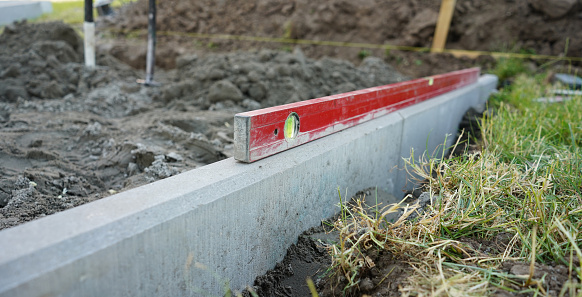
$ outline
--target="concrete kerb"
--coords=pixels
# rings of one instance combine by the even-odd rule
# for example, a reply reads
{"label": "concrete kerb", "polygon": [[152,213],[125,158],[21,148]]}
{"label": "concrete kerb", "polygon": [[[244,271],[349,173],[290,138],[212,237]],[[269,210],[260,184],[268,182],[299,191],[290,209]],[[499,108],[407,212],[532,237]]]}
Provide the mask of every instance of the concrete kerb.
{"label": "concrete kerb", "polygon": [[478,82],[480,92],[478,106],[475,108],[481,108],[480,112],[484,110],[486,102],[490,95],[496,91],[497,83],[498,85],[498,79],[496,75],[486,74],[481,77]]}
{"label": "concrete kerb", "polygon": [[[241,289],[282,259],[286,249],[302,231],[319,224],[321,220],[339,211],[337,189],[341,189],[342,195],[349,196],[362,189],[375,186],[390,193],[401,193],[397,185],[405,172],[393,168],[399,164],[401,156],[409,156],[409,149],[403,147],[403,136],[412,143],[412,136],[404,133],[410,111],[404,110],[374,120],[251,164],[242,164],[230,159],[219,162],[0,232],[0,296],[152,296],[156,295],[179,296],[223,296],[226,279],[232,289]],[[432,113],[432,108],[418,108],[421,104],[434,107],[434,102],[455,104],[469,99],[465,96],[477,94],[478,100],[486,100],[479,95],[486,93],[482,77],[478,83],[414,106],[415,114]],[[455,108],[453,119],[462,117],[463,108]],[[426,136],[412,130],[425,144]]]}

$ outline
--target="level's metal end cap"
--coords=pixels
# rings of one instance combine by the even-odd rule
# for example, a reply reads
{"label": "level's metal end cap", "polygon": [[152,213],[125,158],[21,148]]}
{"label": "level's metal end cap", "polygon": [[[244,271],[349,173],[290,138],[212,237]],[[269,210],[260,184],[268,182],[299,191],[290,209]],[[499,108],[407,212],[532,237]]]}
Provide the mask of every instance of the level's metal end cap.
{"label": "level's metal end cap", "polygon": [[239,161],[247,163],[250,163],[250,150],[249,152],[250,144],[250,139],[251,117],[237,114],[234,118],[234,158]]}

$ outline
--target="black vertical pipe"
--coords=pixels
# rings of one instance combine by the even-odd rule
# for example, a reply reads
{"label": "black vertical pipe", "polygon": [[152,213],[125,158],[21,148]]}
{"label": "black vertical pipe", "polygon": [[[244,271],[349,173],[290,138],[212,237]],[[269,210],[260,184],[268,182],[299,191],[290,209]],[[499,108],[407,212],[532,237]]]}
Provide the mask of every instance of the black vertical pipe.
{"label": "black vertical pipe", "polygon": [[147,50],[146,71],[146,84],[154,84],[153,78],[154,74],[155,56],[156,34],[156,4],[155,0],[149,0],[149,13],[148,17],[149,21],[148,28],[148,46]]}
{"label": "black vertical pipe", "polygon": [[93,4],[92,0],[85,0],[84,5],[84,21],[88,23],[92,23],[94,22],[93,9]]}

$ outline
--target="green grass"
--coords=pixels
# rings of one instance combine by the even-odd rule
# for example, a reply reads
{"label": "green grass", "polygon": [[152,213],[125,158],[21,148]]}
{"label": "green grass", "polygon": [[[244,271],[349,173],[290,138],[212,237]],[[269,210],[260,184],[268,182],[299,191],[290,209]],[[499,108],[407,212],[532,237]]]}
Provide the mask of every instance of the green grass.
{"label": "green grass", "polygon": [[361,61],[362,60],[371,55],[371,53],[367,50],[360,50],[358,53],[358,57]]}
{"label": "green grass", "polygon": [[525,73],[526,69],[524,65],[524,60],[516,58],[500,58],[497,62],[497,67],[491,73],[497,75],[500,81],[503,81],[507,79],[512,78],[516,76],[521,73]]}
{"label": "green grass", "polygon": [[[72,1],[68,2],[52,2],[53,11],[51,13],[45,14],[31,21],[32,22],[62,21],[69,24],[76,24],[84,22],[84,1]],[[93,14],[97,15],[96,10]]]}
{"label": "green grass", "polygon": [[[32,23],[41,22],[62,21],[68,24],[79,24],[83,23],[84,19],[84,1],[68,1],[64,2],[52,2],[52,6],[53,12],[44,14],[37,18],[33,19],[29,19],[28,22]],[[4,26],[0,26],[0,34],[2,34],[4,30]],[[97,15],[96,10],[93,14]]]}
{"label": "green grass", "polygon": [[[549,276],[533,279],[534,264],[560,263],[566,266],[570,277],[563,285],[563,293],[569,292],[570,296],[582,296],[582,264],[575,264],[582,261],[582,97],[558,104],[538,103],[535,99],[545,95],[547,90],[558,86],[543,85],[543,78],[523,75],[515,76],[512,86],[504,89],[490,101],[496,113],[483,119],[481,149],[476,153],[445,159],[416,160],[412,157],[406,161],[408,169],[427,180],[424,189],[433,195],[435,202],[417,218],[411,221],[400,220],[394,223],[383,220],[386,215],[397,210],[396,206],[382,210],[380,216],[370,216],[360,207],[354,207],[349,211],[353,218],[344,218],[335,223],[340,233],[340,242],[331,252],[337,277],[347,280],[345,295],[355,294],[360,274],[366,266],[368,251],[380,248],[388,251],[409,263],[416,268],[400,290],[404,295],[433,296],[477,296],[490,295],[496,290],[512,292],[529,292],[533,295],[546,296]],[[529,276],[516,276],[500,270],[502,263],[510,260],[531,263]],[[483,242],[497,240],[500,236],[507,236],[500,249],[487,252],[467,243],[467,238]],[[415,212],[412,205],[409,213]]]}
{"label": "green grass", "polygon": [[[84,22],[84,1],[68,1],[64,2],[52,2],[53,11],[51,13],[45,14],[31,21],[32,22],[62,21],[69,24],[78,24]],[[131,2],[134,2],[131,0],[116,0],[111,5],[114,9]],[[94,9],[94,17],[97,18],[98,16],[96,9]]]}

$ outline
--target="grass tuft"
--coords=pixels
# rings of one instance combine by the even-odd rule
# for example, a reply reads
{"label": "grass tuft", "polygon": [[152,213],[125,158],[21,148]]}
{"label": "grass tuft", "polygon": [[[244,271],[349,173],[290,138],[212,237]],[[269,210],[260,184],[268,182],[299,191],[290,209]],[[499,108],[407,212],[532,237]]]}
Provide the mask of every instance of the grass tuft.
{"label": "grass tuft", "polygon": [[[340,235],[339,243],[331,249],[336,281],[344,286],[343,291],[346,296],[358,295],[361,278],[374,264],[374,254],[379,250],[387,252],[393,257],[409,263],[412,271],[400,290],[404,296],[477,296],[490,295],[500,291],[545,296],[552,290],[556,291],[555,284],[550,285],[550,275],[539,275],[538,270],[553,263],[563,264],[569,271],[568,279],[557,285],[561,295],[578,296],[582,295],[582,143],[582,100],[580,96],[564,103],[554,104],[541,103],[534,100],[559,86],[543,85],[542,79],[518,75],[511,88],[504,89],[490,102],[496,111],[482,119],[482,139],[479,143],[480,151],[465,156],[423,160],[406,159],[407,170],[425,179],[424,190],[430,193],[432,201],[420,212],[418,204],[405,206],[404,202],[381,209],[376,216],[360,202],[348,208],[342,207],[343,216],[334,224]],[[522,262],[527,272],[514,274],[502,265]],[[402,214],[396,222],[385,220],[387,215],[398,211]]]}
{"label": "grass tuft", "polygon": [[[84,19],[84,1],[61,1],[57,2],[52,2],[53,12],[45,14],[31,21],[32,22],[38,22],[61,21],[68,24],[79,24],[83,23]],[[111,7],[115,9],[135,1],[136,0],[116,0],[111,3]],[[94,17],[98,19],[98,14],[96,9],[94,9]]]}
{"label": "grass tuft", "polygon": [[491,73],[499,77],[499,81],[503,81],[516,76],[521,73],[526,73],[527,71],[523,59],[515,58],[500,58],[497,62],[497,66]]}
{"label": "grass tuft", "polygon": [[[53,2],[52,5],[53,11],[50,13],[44,14],[38,18],[31,21],[33,22],[62,21],[69,24],[78,24],[83,23],[84,19],[84,1],[64,1],[62,2]],[[94,15],[96,16],[98,12],[94,11]]]}

